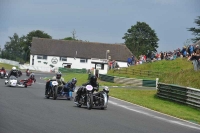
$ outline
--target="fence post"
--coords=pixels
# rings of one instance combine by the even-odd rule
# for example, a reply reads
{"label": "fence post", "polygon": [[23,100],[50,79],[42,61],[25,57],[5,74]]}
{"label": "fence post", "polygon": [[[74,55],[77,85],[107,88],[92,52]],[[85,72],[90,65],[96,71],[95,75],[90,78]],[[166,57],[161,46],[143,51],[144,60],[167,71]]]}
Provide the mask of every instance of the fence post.
{"label": "fence post", "polygon": [[158,84],[159,78],[156,78],[156,91],[158,88]]}

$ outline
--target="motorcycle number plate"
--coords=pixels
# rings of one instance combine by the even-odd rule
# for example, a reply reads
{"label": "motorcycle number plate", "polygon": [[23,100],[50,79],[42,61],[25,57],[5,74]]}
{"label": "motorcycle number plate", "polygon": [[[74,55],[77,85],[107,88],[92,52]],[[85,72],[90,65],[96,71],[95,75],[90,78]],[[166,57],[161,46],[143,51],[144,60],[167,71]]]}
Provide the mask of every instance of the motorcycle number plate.
{"label": "motorcycle number plate", "polygon": [[56,81],[52,81],[52,85],[55,85],[53,86],[58,85],[58,82]]}
{"label": "motorcycle number plate", "polygon": [[87,85],[86,88],[89,92],[90,91],[94,88],[90,85]]}

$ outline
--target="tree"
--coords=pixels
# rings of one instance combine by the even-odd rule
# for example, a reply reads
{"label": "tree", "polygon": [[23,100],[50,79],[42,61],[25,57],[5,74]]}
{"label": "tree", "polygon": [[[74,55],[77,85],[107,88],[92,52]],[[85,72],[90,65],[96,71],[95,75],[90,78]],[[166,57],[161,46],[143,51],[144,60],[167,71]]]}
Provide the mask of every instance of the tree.
{"label": "tree", "polygon": [[195,44],[199,39],[200,41],[200,16],[198,16],[197,19],[196,18],[194,22],[197,24],[197,28],[193,27],[192,28],[188,28],[188,31],[191,31],[193,33],[191,34],[195,36],[195,38],[192,38],[192,40]]}
{"label": "tree", "polygon": [[146,51],[151,51],[156,52],[158,47],[158,42],[159,40],[154,30],[151,29],[149,25],[144,22],[137,22],[137,24],[133,26],[131,26],[131,28],[127,30],[127,33],[125,33],[123,39],[125,40],[125,44],[129,49],[135,56],[138,56],[142,54],[146,54],[148,52]]}
{"label": "tree", "polygon": [[9,37],[10,41],[8,42],[6,42],[5,46],[4,44],[4,49],[2,51],[2,58],[4,58],[12,60],[21,61],[23,60],[24,53],[23,51],[23,47],[24,37],[22,37],[20,38],[17,33],[13,33],[15,34],[11,37]]}
{"label": "tree", "polygon": [[77,40],[72,37],[67,37],[61,40]]}
{"label": "tree", "polygon": [[24,50],[26,54],[25,61],[29,60],[30,58],[30,48],[32,43],[32,39],[33,37],[44,38],[48,38],[52,39],[52,37],[43,31],[39,30],[35,30],[37,31],[32,31],[30,32],[25,36],[26,40],[24,43],[24,45],[23,50]]}

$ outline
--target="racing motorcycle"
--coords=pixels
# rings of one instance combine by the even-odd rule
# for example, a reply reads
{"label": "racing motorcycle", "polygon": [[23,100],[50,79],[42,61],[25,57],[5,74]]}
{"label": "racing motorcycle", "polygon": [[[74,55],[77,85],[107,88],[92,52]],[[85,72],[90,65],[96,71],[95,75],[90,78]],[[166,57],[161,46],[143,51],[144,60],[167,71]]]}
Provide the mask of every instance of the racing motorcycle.
{"label": "racing motorcycle", "polygon": [[53,80],[49,81],[50,83],[47,94],[45,97],[48,99],[51,97],[53,97],[53,100],[56,100],[57,99],[58,87],[58,82],[56,80]]}
{"label": "racing motorcycle", "polygon": [[14,76],[9,76],[11,77],[7,80],[5,80],[5,85],[9,86],[10,87],[17,87],[15,86],[23,87],[27,87],[27,84],[24,82],[22,82],[18,81],[16,77]]}
{"label": "racing motorcycle", "polygon": [[30,70],[26,71],[26,76],[30,76],[30,71],[28,71]]}
{"label": "racing motorcycle", "polygon": [[54,100],[59,99],[64,99],[71,100],[73,99],[72,95],[72,91],[67,88],[60,86],[58,86],[58,82],[55,80],[52,81],[51,79],[48,91],[46,97],[48,99],[51,97],[53,97]]}
{"label": "racing motorcycle", "polygon": [[78,100],[78,97],[77,96],[75,97],[74,102],[78,107],[81,107],[83,104],[83,106],[87,106],[87,107],[89,110],[94,107],[95,108],[99,108],[103,109],[107,108],[109,96],[108,93],[109,93],[109,89],[106,85],[103,89],[103,90],[96,93],[93,93],[93,89],[97,89],[95,88],[94,88],[90,85],[88,85],[84,88],[86,89],[86,93],[82,94]]}
{"label": "racing motorcycle", "polygon": [[8,73],[6,71],[6,73],[3,71],[0,72],[0,77],[1,79],[6,78],[8,78]]}
{"label": "racing motorcycle", "polygon": [[78,107],[81,107],[83,105],[84,106],[88,106],[86,107],[90,110],[93,106],[93,91],[92,93],[93,87],[90,85],[86,85],[88,86],[82,88],[87,91],[85,92],[87,93],[81,94],[81,95],[79,99],[78,100],[78,96],[75,97],[74,102]]}

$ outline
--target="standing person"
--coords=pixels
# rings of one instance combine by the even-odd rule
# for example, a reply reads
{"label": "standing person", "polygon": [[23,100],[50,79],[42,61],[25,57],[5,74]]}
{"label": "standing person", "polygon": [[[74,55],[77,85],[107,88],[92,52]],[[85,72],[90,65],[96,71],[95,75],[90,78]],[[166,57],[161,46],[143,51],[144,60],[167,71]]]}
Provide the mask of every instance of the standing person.
{"label": "standing person", "polygon": [[127,66],[129,67],[132,63],[132,59],[129,57],[127,60]]}
{"label": "standing person", "polygon": [[135,65],[135,58],[133,54],[131,58],[132,60],[132,61],[131,65]]}

